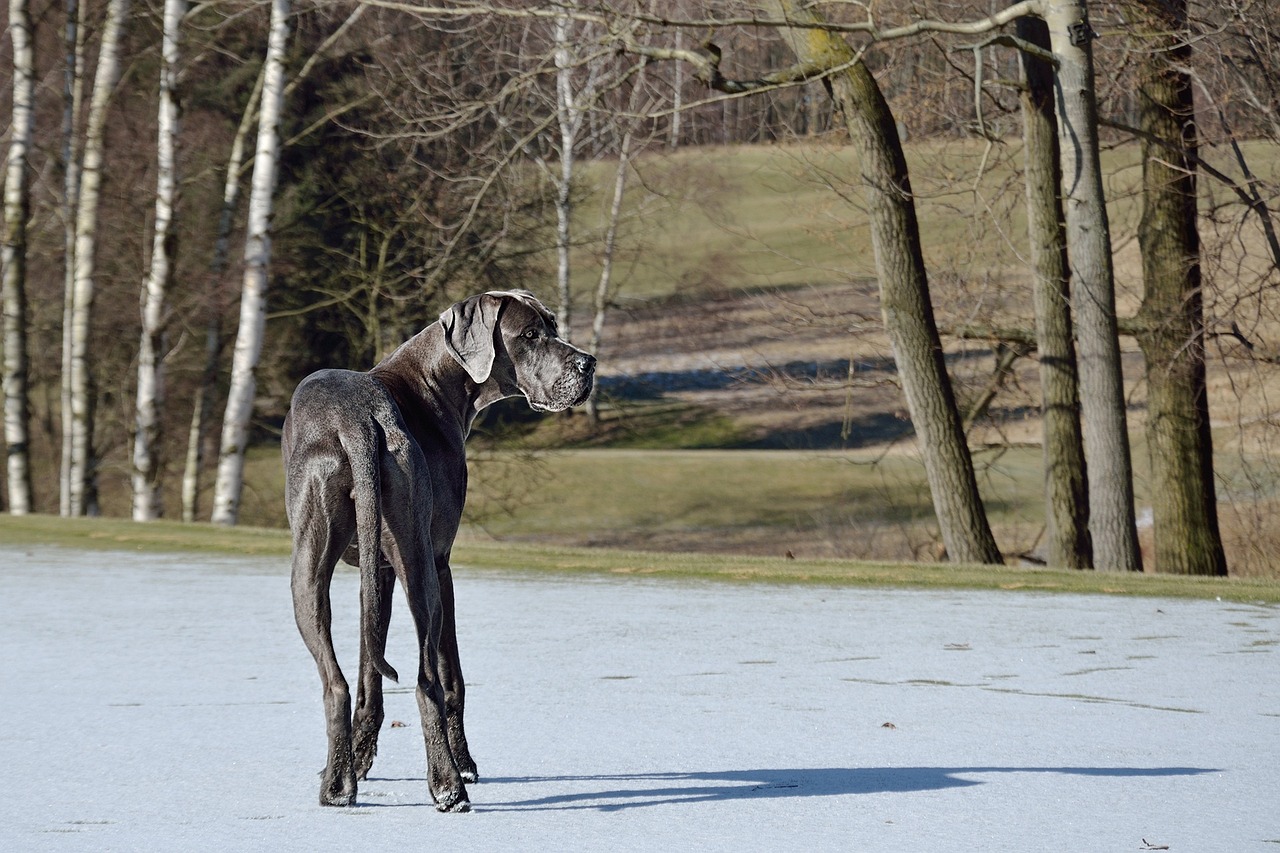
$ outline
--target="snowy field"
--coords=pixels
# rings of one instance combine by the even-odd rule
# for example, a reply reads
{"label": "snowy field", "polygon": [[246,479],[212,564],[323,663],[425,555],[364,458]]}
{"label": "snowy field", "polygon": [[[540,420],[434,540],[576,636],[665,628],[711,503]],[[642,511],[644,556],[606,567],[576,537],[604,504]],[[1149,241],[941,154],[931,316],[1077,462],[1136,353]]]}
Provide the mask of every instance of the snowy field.
{"label": "snowy field", "polygon": [[[472,814],[440,815],[429,805],[416,707],[408,688],[392,687],[377,762],[351,810],[316,805],[325,741],[317,675],[293,625],[285,561],[0,548],[0,652],[3,680],[0,755],[8,786],[0,816],[0,851],[628,850],[1084,851],[1280,851],[1280,608],[1227,603],[1026,594],[736,586],[458,572],[460,635],[468,681],[468,729],[483,781],[470,787]],[[356,577],[343,572],[335,579],[336,637],[348,676],[354,676]],[[413,671],[413,645],[405,612],[398,601],[388,659],[403,673]]]}

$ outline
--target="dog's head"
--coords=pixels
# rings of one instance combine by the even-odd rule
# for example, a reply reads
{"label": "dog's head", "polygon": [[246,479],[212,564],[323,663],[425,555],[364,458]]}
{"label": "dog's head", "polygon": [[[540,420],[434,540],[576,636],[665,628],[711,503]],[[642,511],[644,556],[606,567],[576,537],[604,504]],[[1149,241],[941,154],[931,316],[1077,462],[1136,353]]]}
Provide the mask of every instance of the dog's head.
{"label": "dog's head", "polygon": [[585,401],[591,392],[596,361],[593,356],[573,346],[559,336],[555,316],[528,291],[492,291],[469,298],[450,307],[440,317],[446,348],[477,384],[496,383],[502,396],[524,396],[532,408],[539,411],[562,411]]}

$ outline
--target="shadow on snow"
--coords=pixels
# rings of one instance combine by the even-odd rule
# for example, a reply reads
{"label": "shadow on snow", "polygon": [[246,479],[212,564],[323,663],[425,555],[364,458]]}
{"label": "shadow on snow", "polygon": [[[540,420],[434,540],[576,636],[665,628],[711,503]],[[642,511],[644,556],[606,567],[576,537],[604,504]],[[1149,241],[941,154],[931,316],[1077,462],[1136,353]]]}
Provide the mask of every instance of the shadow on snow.
{"label": "shadow on snow", "polygon": [[1131,768],[1077,767],[903,767],[899,768],[827,768],[665,773],[504,777],[484,779],[475,789],[491,793],[498,784],[545,785],[560,789],[571,787],[580,790],[526,799],[493,802],[483,795],[472,805],[481,810],[510,811],[598,810],[607,812],[633,808],[742,800],[920,792],[981,785],[982,781],[960,777],[972,775],[1022,773],[1053,774],[1123,778],[1153,778],[1197,775],[1219,771],[1206,768],[1182,767]]}

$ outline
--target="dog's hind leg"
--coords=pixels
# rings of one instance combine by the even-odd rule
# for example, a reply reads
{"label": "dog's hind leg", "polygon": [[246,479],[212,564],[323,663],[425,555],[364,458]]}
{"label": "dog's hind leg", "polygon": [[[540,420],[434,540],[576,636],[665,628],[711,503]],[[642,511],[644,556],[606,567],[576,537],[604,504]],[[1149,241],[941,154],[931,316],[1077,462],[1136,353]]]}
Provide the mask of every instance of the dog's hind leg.
{"label": "dog's hind leg", "polygon": [[[350,540],[355,517],[349,505],[332,506],[322,495],[305,495],[304,499],[293,502],[294,547],[291,585],[296,620],[301,636],[316,662],[321,681],[328,739],[328,758],[321,778],[320,805],[349,806],[356,800],[357,784],[352,751],[350,690],[335,655],[331,632],[330,584],[335,564]],[[324,506],[331,512],[351,514],[349,518],[331,518],[318,510]]]}
{"label": "dog's hind leg", "polygon": [[416,626],[419,645],[421,650],[416,695],[421,717],[428,762],[429,788],[439,811],[469,811],[469,801],[463,780],[454,759],[446,730],[444,694],[438,675],[438,648],[442,615],[439,599],[438,582],[431,568],[429,549],[425,554],[427,571],[406,571],[402,576],[409,605]]}
{"label": "dog's hind leg", "polygon": [[445,555],[437,560],[436,566],[442,606],[442,624],[439,654],[438,672],[444,693],[447,737],[455,762],[464,781],[469,783],[478,781],[478,772],[476,764],[470,754],[464,727],[465,684],[460,664],[456,632],[454,591],[449,556]]}
{"label": "dog's hind leg", "polygon": [[425,466],[416,447],[406,447],[404,454],[389,459],[383,469],[384,501],[384,530],[383,547],[403,587],[409,610],[414,622],[420,651],[416,692],[427,756],[429,790],[438,810],[456,812],[469,811],[469,802],[464,783],[451,752],[445,726],[444,696],[437,670],[441,627],[443,618],[439,584],[435,569],[429,529],[431,494]]}
{"label": "dog's hind leg", "polygon": [[[376,755],[379,730],[384,720],[383,677],[374,664],[362,641],[360,653],[360,668],[356,707],[353,722],[353,751],[357,777],[361,780],[366,778]],[[378,567],[382,577],[379,586],[379,615],[375,629],[380,636],[384,647],[389,625],[395,581],[392,569],[388,563]]]}

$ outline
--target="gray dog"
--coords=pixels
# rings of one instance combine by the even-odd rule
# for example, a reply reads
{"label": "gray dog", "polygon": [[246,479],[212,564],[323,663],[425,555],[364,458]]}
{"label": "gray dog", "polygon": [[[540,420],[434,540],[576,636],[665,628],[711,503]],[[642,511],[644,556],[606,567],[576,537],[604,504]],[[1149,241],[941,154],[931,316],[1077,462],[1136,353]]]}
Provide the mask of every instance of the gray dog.
{"label": "gray dog", "polygon": [[[483,293],[458,303],[367,373],[322,369],[303,380],[295,391],[282,434],[287,510],[293,537],[292,590],[297,626],[320,671],[328,739],[328,756],[320,791],[321,805],[350,806],[373,761],[383,714],[382,677],[398,678],[384,658],[394,580],[398,576],[417,630],[419,653],[416,693],[426,746],[430,794],[440,811],[467,811],[470,806],[464,783],[479,778],[463,729],[464,684],[458,657],[450,557],[465,498],[468,477],[463,443],[478,412],[498,399],[523,395],[536,411],[561,411],[585,401],[592,386],[596,359],[559,338],[554,316],[528,291]],[[353,718],[349,686],[336,660],[331,635],[330,580],[338,559],[360,566],[360,642],[358,694]]]}

